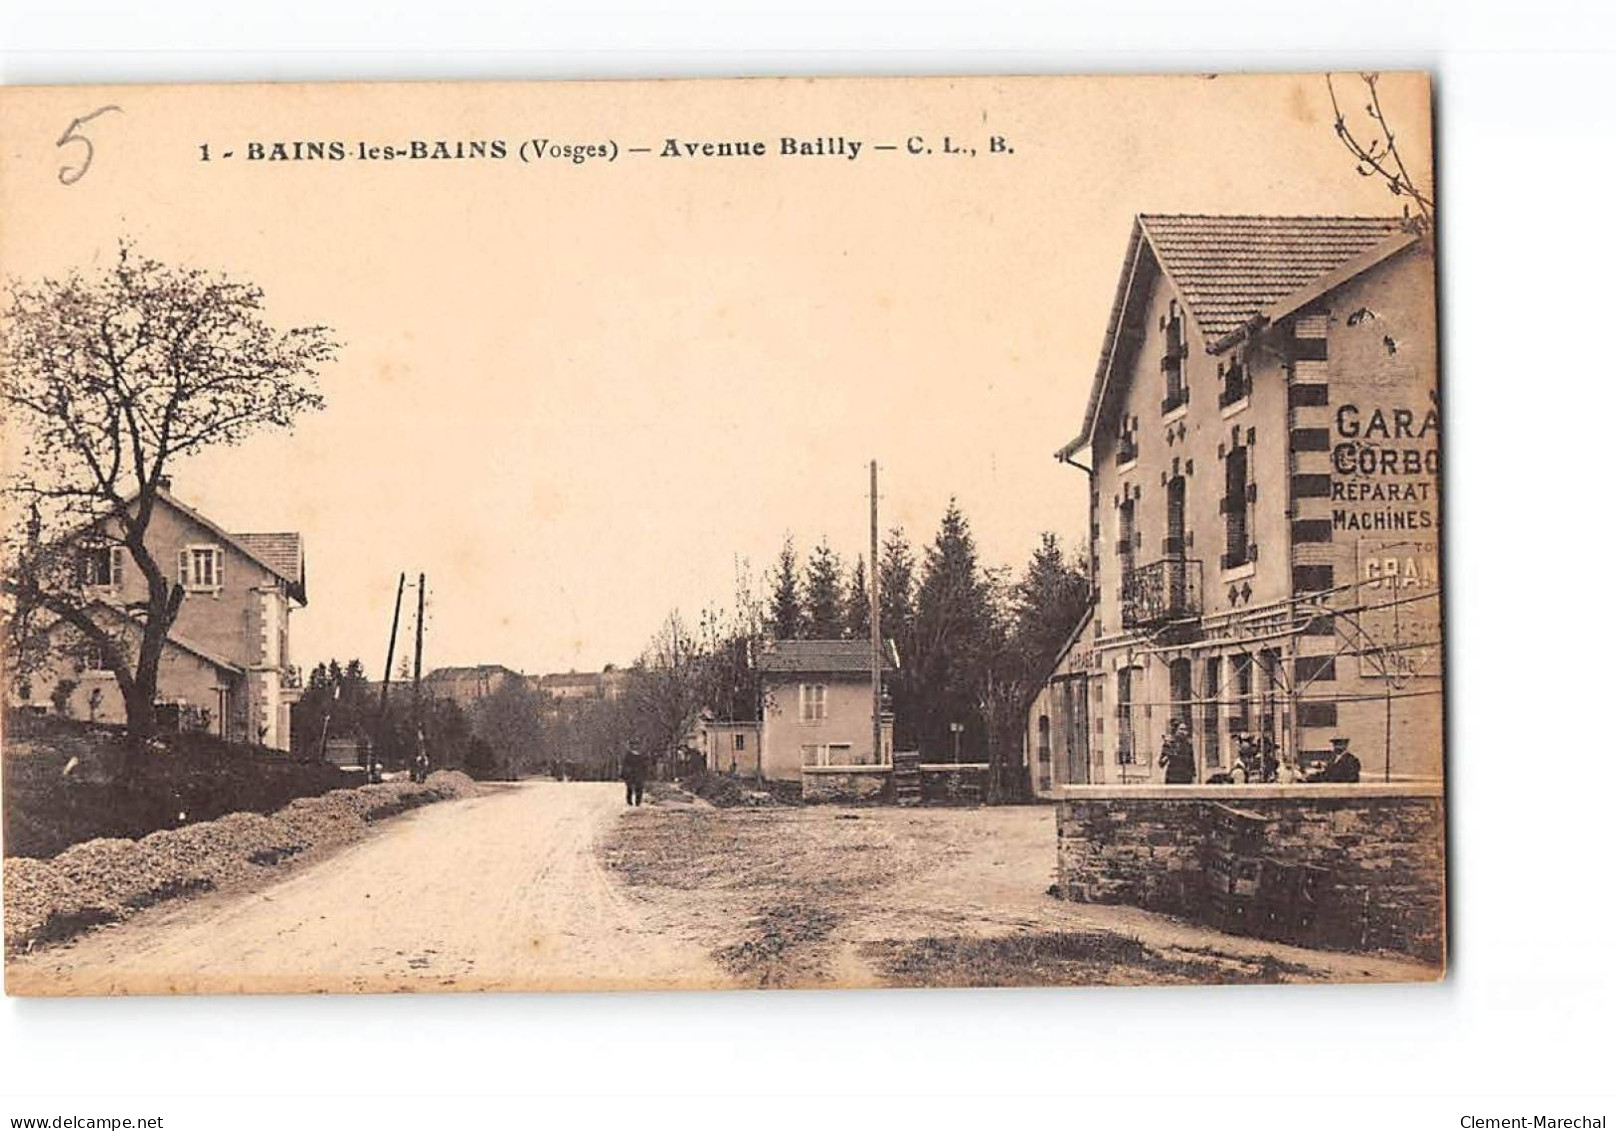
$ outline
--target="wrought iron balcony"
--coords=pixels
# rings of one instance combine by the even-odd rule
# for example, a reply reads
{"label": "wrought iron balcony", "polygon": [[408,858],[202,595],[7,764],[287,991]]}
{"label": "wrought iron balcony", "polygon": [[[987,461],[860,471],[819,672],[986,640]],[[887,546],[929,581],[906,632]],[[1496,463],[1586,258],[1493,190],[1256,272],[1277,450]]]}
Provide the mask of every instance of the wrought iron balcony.
{"label": "wrought iron balcony", "polygon": [[1198,618],[1202,612],[1202,572],[1200,560],[1169,558],[1125,571],[1122,584],[1122,618],[1124,628],[1146,628],[1180,620]]}

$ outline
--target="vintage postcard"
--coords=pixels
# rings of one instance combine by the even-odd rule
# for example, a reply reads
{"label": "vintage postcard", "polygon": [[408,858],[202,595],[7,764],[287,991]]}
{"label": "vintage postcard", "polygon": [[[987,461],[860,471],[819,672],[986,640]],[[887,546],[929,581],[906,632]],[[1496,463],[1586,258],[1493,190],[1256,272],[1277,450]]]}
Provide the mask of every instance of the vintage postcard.
{"label": "vintage postcard", "polygon": [[1438,980],[1446,963],[1440,434],[1431,90],[1420,73],[16,88],[0,90],[0,400],[4,413],[4,921],[7,992],[22,995],[977,986]]}

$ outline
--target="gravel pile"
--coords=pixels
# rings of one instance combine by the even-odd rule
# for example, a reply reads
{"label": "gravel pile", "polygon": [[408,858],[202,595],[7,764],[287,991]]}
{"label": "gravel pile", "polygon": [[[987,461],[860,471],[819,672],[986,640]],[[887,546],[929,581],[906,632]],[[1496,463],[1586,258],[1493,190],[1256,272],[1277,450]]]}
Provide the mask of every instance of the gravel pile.
{"label": "gravel pile", "polygon": [[98,924],[116,920],[167,899],[226,886],[255,876],[311,848],[335,846],[359,838],[370,824],[426,804],[466,795],[477,788],[469,777],[453,770],[433,773],[425,784],[391,782],[297,799],[271,815],[242,812],[174,830],[160,830],[137,840],[101,838],[75,845],[48,861],[9,856],[4,863],[4,937],[8,953],[70,937]]}

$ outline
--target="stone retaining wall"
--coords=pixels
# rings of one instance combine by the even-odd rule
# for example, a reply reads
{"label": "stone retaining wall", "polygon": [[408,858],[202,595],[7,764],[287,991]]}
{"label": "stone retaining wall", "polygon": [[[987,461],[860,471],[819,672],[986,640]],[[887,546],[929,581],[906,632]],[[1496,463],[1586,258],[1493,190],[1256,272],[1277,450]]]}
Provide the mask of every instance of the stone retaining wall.
{"label": "stone retaining wall", "polygon": [[1317,944],[1348,949],[1394,950],[1441,962],[1445,948],[1445,812],[1441,785],[1420,783],[1365,784],[1361,785],[1069,787],[1057,813],[1057,876],[1061,893],[1072,900],[1130,905],[1199,919],[1206,910],[1209,884],[1206,867],[1213,825],[1220,805],[1264,818],[1260,854],[1285,863],[1312,865],[1330,872],[1311,937]]}
{"label": "stone retaining wall", "polygon": [[834,768],[813,767],[803,769],[802,797],[805,802],[822,802],[844,803],[878,801],[886,798],[892,771],[888,766]]}

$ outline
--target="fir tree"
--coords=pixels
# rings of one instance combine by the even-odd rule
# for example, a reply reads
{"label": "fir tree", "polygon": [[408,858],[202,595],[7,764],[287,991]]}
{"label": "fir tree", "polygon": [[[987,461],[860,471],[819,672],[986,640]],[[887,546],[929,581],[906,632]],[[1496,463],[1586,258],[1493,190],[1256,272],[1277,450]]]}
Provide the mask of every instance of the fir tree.
{"label": "fir tree", "polygon": [[799,583],[797,558],[793,540],[787,535],[772,573],[772,591],[769,606],[769,630],[776,640],[800,639],[803,633],[805,617]]}
{"label": "fir tree", "polygon": [[825,542],[821,541],[810,558],[807,570],[807,601],[804,634],[805,638],[827,640],[842,639],[845,629],[845,603],[842,561]]}
{"label": "fir tree", "polygon": [[1067,562],[1056,535],[1045,532],[1022,577],[1012,592],[1016,657],[1024,678],[1036,681],[1043,677],[1077,624],[1090,599],[1089,583],[1081,570]]}
{"label": "fir tree", "polygon": [[866,566],[862,554],[856,560],[848,593],[846,617],[847,630],[846,634],[849,639],[862,640],[868,638],[870,631],[870,606]]}
{"label": "fir tree", "polygon": [[933,544],[927,548],[923,577],[917,593],[913,649],[918,713],[916,729],[924,751],[939,756],[952,751],[955,740],[949,724],[958,723],[966,727],[961,742],[972,754],[984,744],[985,736],[978,706],[979,693],[997,649],[990,585],[980,566],[973,536],[957,502],[951,499]]}

